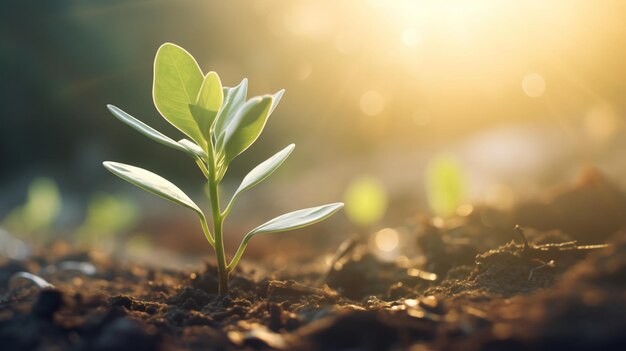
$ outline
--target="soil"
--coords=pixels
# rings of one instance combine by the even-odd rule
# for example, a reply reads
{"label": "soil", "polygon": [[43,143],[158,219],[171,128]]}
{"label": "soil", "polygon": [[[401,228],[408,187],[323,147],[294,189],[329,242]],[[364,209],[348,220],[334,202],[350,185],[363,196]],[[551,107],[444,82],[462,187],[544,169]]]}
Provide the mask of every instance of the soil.
{"label": "soil", "polygon": [[[523,203],[507,213],[476,205],[472,214],[443,220],[423,218],[418,225],[408,226],[421,258],[385,262],[369,251],[368,246],[354,238],[343,244],[328,270],[323,263],[319,269],[304,273],[295,271],[267,275],[245,267],[232,273],[229,295],[218,296],[215,266],[208,264],[196,271],[157,269],[57,247],[23,261],[4,260],[0,266],[0,349],[5,350],[416,350],[626,350],[626,194],[594,171],[577,184],[560,190],[544,199]],[[33,286],[16,289],[13,275],[17,272],[37,273],[55,286],[41,289]],[[78,272],[76,262],[92,263],[95,273],[86,268]],[[515,224],[526,229],[514,231]]]}

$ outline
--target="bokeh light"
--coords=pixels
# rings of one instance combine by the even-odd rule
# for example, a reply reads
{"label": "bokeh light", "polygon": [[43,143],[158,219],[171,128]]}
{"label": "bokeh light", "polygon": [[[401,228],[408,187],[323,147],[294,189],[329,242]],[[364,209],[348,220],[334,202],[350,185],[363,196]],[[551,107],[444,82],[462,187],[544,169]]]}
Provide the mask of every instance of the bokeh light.
{"label": "bokeh light", "polygon": [[359,105],[363,113],[369,116],[374,116],[380,114],[383,110],[385,106],[385,99],[380,93],[376,91],[371,90],[366,92],[361,96],[359,101]]}
{"label": "bokeh light", "polygon": [[393,251],[398,248],[399,240],[399,236],[397,231],[393,229],[389,228],[384,228],[374,234],[374,241],[378,249],[385,252],[389,252]]}
{"label": "bokeh light", "polygon": [[544,79],[540,74],[536,73],[531,73],[523,77],[522,83],[522,88],[525,94],[530,97],[534,98],[541,97],[544,93],[546,89],[546,83]]}

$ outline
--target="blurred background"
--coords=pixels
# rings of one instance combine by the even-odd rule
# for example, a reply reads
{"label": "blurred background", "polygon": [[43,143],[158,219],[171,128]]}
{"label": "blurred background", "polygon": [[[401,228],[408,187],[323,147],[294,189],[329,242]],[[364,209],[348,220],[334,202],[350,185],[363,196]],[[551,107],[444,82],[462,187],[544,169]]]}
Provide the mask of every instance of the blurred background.
{"label": "blurred background", "polygon": [[298,145],[292,157],[272,178],[243,196],[226,225],[227,245],[231,251],[241,235],[263,221],[291,210],[339,200],[346,201],[346,210],[330,220],[299,232],[256,238],[251,255],[261,257],[264,248],[334,251],[337,244],[354,232],[374,232],[402,225],[409,218],[430,214],[444,217],[471,209],[471,204],[483,203],[505,210],[525,199],[538,196],[548,187],[573,181],[584,167],[594,166],[618,184],[626,184],[625,139],[626,79],[626,4],[622,1],[392,1],[321,1],[89,0],[25,1],[6,3],[0,14],[0,221],[4,251],[20,256],[22,242],[38,245],[61,239],[90,247],[135,253],[171,250],[206,256],[209,252],[194,214],[143,192],[107,173],[100,163],[107,159],[136,165],[159,173],[185,190],[198,203],[206,207],[201,174],[189,159],[138,134],[109,115],[105,104],[112,103],[176,140],[183,136],[158,115],[151,98],[152,64],[157,48],[164,42],[174,42],[194,54],[204,72],[217,71],[224,85],[232,87],[248,76],[250,96],[287,90],[258,142],[232,164],[225,180],[224,193],[229,194],[248,170],[289,143]]}

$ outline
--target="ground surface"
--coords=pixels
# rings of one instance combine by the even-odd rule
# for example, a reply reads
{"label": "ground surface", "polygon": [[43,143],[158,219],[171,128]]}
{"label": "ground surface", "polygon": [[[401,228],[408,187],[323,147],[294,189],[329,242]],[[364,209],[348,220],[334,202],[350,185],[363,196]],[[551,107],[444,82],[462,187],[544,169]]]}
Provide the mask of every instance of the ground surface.
{"label": "ground surface", "polygon": [[[408,228],[421,255],[417,258],[388,263],[378,260],[357,237],[340,248],[331,269],[323,268],[268,274],[245,267],[232,275],[230,295],[218,296],[215,269],[211,264],[195,271],[170,271],[114,262],[105,258],[65,249],[51,249],[26,261],[3,261],[0,268],[0,348],[4,350],[266,350],[540,350],[626,350],[626,226],[626,195],[596,173],[590,173],[578,184],[504,213],[476,206],[472,213],[444,221],[425,218]],[[18,271],[38,273],[56,287],[11,289],[10,278]],[[74,262],[86,262],[94,265],[95,273],[77,271]],[[521,231],[512,230],[519,223],[530,243],[525,247]],[[591,246],[606,243],[607,247]]]}

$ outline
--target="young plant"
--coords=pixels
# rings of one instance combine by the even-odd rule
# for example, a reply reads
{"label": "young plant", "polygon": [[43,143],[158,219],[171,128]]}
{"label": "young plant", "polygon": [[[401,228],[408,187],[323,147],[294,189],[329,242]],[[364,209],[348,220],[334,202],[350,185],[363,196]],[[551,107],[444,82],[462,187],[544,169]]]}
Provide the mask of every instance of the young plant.
{"label": "young plant", "polygon": [[209,230],[205,214],[184,192],[167,180],[149,171],[129,165],[107,161],[102,164],[115,175],[149,192],[192,210],[198,215],[206,238],[215,251],[219,277],[219,294],[225,294],[228,290],[228,277],[240,260],[251,238],[259,234],[297,229],[316,223],[330,216],[343,207],[343,203],[335,203],[294,211],[275,218],[255,228],[244,237],[232,259],[228,263],[225,255],[223,241],[223,223],[233,207],[236,199],[245,191],[262,182],[278,168],[292,152],[295,146],[291,144],[254,168],[246,175],[223,210],[220,205],[220,184],[231,161],[246,150],[260,135],[270,114],[274,111],[284,92],[254,97],[246,101],[248,81],[244,79],[235,87],[222,87],[220,79],[215,72],[203,74],[195,59],[181,47],[167,42],[158,49],[154,64],[153,99],[157,109],[166,120],[190,138],[175,141],[112,105],[107,105],[110,112],[118,119],[149,138],[186,154],[195,161],[208,183],[213,233]]}

